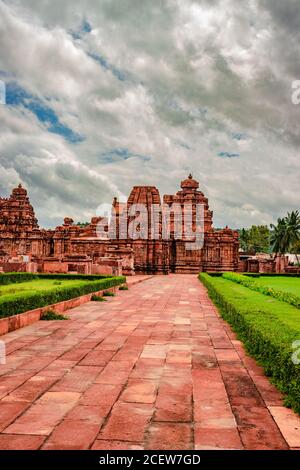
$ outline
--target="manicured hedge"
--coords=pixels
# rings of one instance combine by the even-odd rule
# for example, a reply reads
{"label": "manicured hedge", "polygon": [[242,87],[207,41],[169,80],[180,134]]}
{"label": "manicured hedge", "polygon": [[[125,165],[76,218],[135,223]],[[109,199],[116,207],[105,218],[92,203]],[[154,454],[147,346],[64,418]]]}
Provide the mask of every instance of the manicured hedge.
{"label": "manicured hedge", "polygon": [[[276,300],[271,304],[264,300],[263,296],[258,300],[259,293],[255,297],[255,302],[252,292],[240,287],[232,288],[230,283],[226,280],[221,278],[214,278],[206,274],[200,274],[199,278],[207,288],[211,298],[218,307],[224,319],[228,321],[244,343],[247,350],[264,368],[266,374],[270,376],[275,385],[286,395],[285,404],[293,408],[296,412],[300,413],[300,366],[293,363],[292,356],[295,351],[292,346],[294,341],[299,340],[300,334],[300,323],[296,312],[294,308]],[[275,310],[288,315],[293,315],[296,319],[294,327],[286,323],[276,315]]]}
{"label": "manicured hedge", "polygon": [[244,272],[246,273],[240,273],[242,274],[251,277],[300,277],[300,274],[296,273],[257,273],[250,273]]}
{"label": "manicured hedge", "polygon": [[113,276],[101,275],[94,275],[72,274],[60,274],[52,273],[54,274],[39,273],[15,272],[10,273],[0,273],[0,285],[4,285],[16,283],[29,282],[33,280],[41,279],[74,280],[84,280],[93,281],[101,279],[105,279]]}
{"label": "manicured hedge", "polygon": [[223,274],[223,272],[208,272],[206,273],[213,277],[221,277]]}
{"label": "manicured hedge", "polygon": [[222,277],[233,282],[240,284],[250,289],[275,298],[281,301],[286,302],[300,309],[300,297],[288,292],[283,291],[266,286],[258,283],[250,277],[235,273],[231,272],[227,272],[229,273],[224,273]]}
{"label": "manicured hedge", "polygon": [[38,275],[34,273],[27,273],[14,272],[10,273],[1,273],[0,276],[0,285],[7,285],[13,283],[20,283],[34,280],[38,279]]}
{"label": "manicured hedge", "polygon": [[299,279],[300,275],[300,274],[296,273],[288,273],[284,272],[286,273],[259,273],[260,277],[298,277]]}
{"label": "manicured hedge", "polygon": [[262,275],[259,273],[239,273],[248,277],[254,278],[258,278]]}
{"label": "manicured hedge", "polygon": [[[300,278],[300,274],[294,273],[258,273],[244,272],[239,273],[248,277],[258,278],[261,277],[296,277]],[[206,273],[213,277],[219,277],[223,275],[225,273],[223,272],[208,272]]]}
{"label": "manicured hedge", "polygon": [[113,277],[89,281],[83,284],[82,282],[78,283],[77,285],[73,283],[72,286],[65,286],[59,287],[50,291],[44,290],[30,292],[16,293],[9,295],[5,295],[2,299],[0,296],[0,318],[8,317],[27,311],[64,301],[94,292],[107,289],[121,284],[126,282],[126,278],[122,275],[117,277]]}
{"label": "manicured hedge", "polygon": [[66,273],[59,274],[55,273],[51,274],[45,273],[39,273],[38,275],[37,273],[38,279],[47,279],[68,280],[82,280],[95,281],[101,279],[111,278],[113,276],[103,275],[95,275],[75,274],[64,274]]}

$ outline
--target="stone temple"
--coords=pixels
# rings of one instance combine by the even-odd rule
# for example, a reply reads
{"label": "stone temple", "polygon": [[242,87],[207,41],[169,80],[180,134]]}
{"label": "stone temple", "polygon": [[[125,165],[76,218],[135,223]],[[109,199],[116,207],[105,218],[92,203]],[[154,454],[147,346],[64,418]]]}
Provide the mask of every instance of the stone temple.
{"label": "stone temple", "polygon": [[[238,233],[228,228],[216,231],[213,227],[213,214],[209,207],[208,200],[199,188],[199,184],[191,175],[181,183],[181,188],[176,194],[160,196],[158,189],[153,186],[134,186],[126,204],[119,203],[115,197],[112,206],[114,215],[105,229],[107,237],[100,237],[96,227],[102,221],[102,217],[93,217],[89,225],[83,227],[75,225],[72,218],[66,217],[63,224],[52,230],[40,229],[25,188],[20,185],[13,190],[9,198],[0,199],[0,270],[5,271],[30,271],[64,273],[107,274],[123,274],[128,275],[145,273],[151,274],[185,273],[237,271],[239,263],[239,248]],[[170,211],[170,236],[166,239],[163,232],[164,213],[159,213],[155,220],[152,218],[153,207],[183,208],[186,203],[192,208],[192,222],[193,230],[197,230],[195,212],[198,204],[203,208],[202,219],[203,246],[198,249],[190,249],[191,245],[186,243],[190,240],[183,227],[181,238],[175,232],[176,219],[174,213]],[[129,224],[132,217],[130,210],[135,205],[144,206],[148,217],[147,236],[143,238],[121,237],[117,229],[117,235],[111,238],[111,223],[118,229],[125,212],[128,217],[124,219]],[[155,236],[152,234],[155,223]]]}

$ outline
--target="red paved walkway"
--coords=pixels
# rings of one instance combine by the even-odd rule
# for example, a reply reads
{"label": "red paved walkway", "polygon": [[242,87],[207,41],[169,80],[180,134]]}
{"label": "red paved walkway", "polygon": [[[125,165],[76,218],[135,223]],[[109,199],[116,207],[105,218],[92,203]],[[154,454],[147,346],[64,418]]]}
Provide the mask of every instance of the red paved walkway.
{"label": "red paved walkway", "polygon": [[300,419],[282,406],[280,397],[253,361],[244,354],[240,342],[236,340],[228,327],[219,317],[204,288],[194,276],[187,275],[155,276],[102,303],[89,303],[68,312],[72,320],[63,322],[40,322],[2,337],[6,341],[9,354],[6,366],[0,366],[0,449],[15,448],[38,449],[210,449],[214,448],[247,449],[281,449],[300,447]]}

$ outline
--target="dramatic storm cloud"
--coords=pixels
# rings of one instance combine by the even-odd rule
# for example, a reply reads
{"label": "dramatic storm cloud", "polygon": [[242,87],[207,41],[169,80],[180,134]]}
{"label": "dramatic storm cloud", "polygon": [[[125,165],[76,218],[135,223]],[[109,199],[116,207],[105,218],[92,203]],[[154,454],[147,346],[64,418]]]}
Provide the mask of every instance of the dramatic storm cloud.
{"label": "dramatic storm cloud", "polygon": [[110,203],[114,195],[124,199],[133,185],[144,184],[156,185],[162,194],[177,192],[179,183],[190,171],[200,182],[200,187],[207,195],[215,215],[215,226],[229,225],[233,227],[247,226],[253,223],[269,223],[286,212],[300,207],[299,177],[300,107],[291,104],[292,82],[300,79],[300,8],[298,0],[221,0],[80,0],[76,2],[69,0],[0,0],[0,80],[6,84],[6,105],[0,105],[0,196],[5,196],[20,180],[28,189],[41,225],[54,227],[66,215],[78,220],[87,220],[96,212],[98,205]]}

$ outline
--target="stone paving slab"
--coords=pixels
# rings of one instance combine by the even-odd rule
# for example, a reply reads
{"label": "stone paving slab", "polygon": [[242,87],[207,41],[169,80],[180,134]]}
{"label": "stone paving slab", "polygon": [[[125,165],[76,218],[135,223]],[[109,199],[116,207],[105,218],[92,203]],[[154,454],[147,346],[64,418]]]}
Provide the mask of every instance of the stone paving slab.
{"label": "stone paving slab", "polygon": [[246,353],[227,323],[222,320],[208,297],[206,290],[194,275],[171,275],[167,276],[138,276],[129,279],[130,291],[119,291],[116,296],[102,303],[91,302],[68,311],[69,321],[39,322],[1,337],[7,343],[7,365],[0,365],[0,449],[133,449],[197,449],[300,449],[300,417],[283,406],[281,395],[263,374],[263,370]]}

